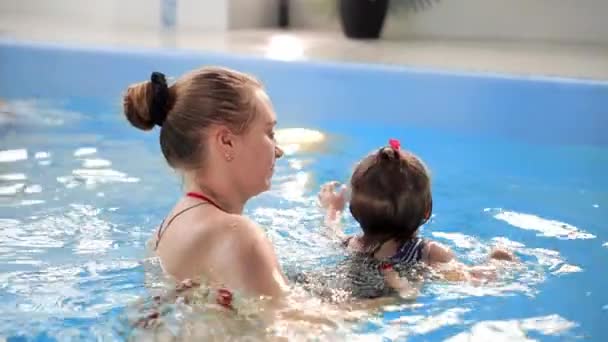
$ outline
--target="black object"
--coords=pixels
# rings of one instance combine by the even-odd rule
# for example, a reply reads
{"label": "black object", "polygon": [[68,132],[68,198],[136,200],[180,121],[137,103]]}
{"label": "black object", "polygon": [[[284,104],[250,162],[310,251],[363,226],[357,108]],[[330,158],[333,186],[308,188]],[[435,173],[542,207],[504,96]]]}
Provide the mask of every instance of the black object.
{"label": "black object", "polygon": [[162,127],[167,115],[166,109],[168,101],[169,96],[169,92],[165,76],[163,73],[157,72],[153,72],[150,79],[152,86],[152,102],[149,109],[150,117],[153,123],[157,125]]}
{"label": "black object", "polygon": [[285,28],[289,27],[289,0],[279,0],[278,15],[278,24],[280,28]]}
{"label": "black object", "polygon": [[383,27],[389,4],[389,0],[339,0],[339,10],[342,27],[344,33],[348,38],[363,39],[375,39],[379,38]]}

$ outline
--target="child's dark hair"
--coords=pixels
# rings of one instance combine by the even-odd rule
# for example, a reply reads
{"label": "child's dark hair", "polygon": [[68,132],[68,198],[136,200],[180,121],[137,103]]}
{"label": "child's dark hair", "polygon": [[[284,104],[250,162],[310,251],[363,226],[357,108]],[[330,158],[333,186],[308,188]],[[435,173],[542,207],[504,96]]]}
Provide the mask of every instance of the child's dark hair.
{"label": "child's dark hair", "polygon": [[349,208],[352,215],[359,223],[364,233],[363,241],[367,245],[384,242],[391,238],[404,241],[415,237],[419,227],[429,219],[432,209],[432,198],[430,177],[424,164],[419,158],[408,152],[389,147],[383,147],[378,151],[369,155],[360,162],[355,169],[351,178],[351,184],[352,194]]}

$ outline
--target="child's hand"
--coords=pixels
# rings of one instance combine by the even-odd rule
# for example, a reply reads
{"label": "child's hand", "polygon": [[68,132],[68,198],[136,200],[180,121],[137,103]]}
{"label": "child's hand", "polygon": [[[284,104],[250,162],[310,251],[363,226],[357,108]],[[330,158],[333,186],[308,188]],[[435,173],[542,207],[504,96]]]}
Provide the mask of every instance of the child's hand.
{"label": "child's hand", "polygon": [[319,202],[321,206],[325,209],[329,209],[339,211],[343,211],[345,206],[346,200],[346,187],[347,186],[343,185],[338,188],[339,182],[333,181],[334,182],[329,182],[321,186],[321,189],[318,195]]}
{"label": "child's hand", "polygon": [[402,298],[407,299],[415,299],[419,293],[419,289],[411,284],[408,279],[404,277],[400,277],[398,273],[391,267],[384,267],[381,271],[384,277],[386,283],[398,293]]}

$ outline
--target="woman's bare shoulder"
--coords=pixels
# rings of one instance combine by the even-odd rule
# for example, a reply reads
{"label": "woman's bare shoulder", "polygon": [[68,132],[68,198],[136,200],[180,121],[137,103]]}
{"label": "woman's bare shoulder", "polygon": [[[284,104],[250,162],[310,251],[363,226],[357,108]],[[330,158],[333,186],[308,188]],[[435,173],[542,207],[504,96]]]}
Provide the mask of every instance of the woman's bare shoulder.
{"label": "woman's bare shoulder", "polygon": [[221,241],[221,244],[229,244],[235,247],[244,247],[245,244],[250,245],[252,241],[258,241],[265,238],[263,230],[254,222],[245,216],[233,214],[219,213],[212,215],[208,215],[203,222],[201,219],[194,229],[194,234],[192,243],[198,245],[204,241],[206,245],[210,241]]}

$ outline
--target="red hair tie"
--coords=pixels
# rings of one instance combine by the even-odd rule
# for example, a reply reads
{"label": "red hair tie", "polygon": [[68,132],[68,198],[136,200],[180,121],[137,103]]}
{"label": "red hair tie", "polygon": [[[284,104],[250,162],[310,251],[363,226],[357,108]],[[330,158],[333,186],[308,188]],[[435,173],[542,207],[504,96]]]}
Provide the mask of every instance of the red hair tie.
{"label": "red hair tie", "polygon": [[401,144],[399,140],[395,139],[389,139],[389,146],[393,149],[397,151],[400,150]]}

